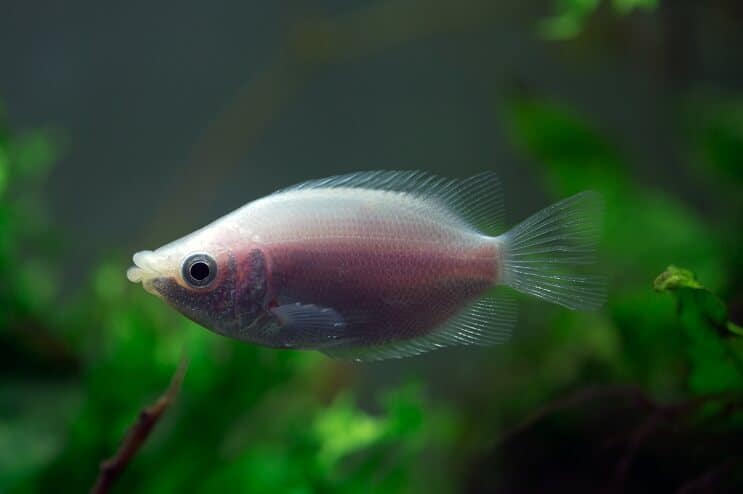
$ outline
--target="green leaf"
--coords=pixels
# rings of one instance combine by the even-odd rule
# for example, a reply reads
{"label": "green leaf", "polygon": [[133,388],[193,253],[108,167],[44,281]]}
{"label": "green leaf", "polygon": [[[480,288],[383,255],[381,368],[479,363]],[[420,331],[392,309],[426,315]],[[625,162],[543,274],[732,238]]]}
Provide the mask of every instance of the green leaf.
{"label": "green leaf", "polygon": [[689,376],[689,386],[693,391],[701,393],[743,390],[743,361],[735,349],[724,337],[734,332],[735,325],[727,321],[727,310],[724,302],[702,286],[696,279],[692,272],[671,265],[667,270],[656,278],[655,287],[657,291],[667,291],[673,294],[676,299],[679,320],[687,340],[686,350],[691,366],[691,372]]}
{"label": "green leaf", "polygon": [[683,287],[692,288],[702,288],[702,286],[696,279],[695,275],[689,270],[684,269],[671,265],[668,269],[659,275],[654,282],[654,287],[656,291],[663,291],[672,290]]}

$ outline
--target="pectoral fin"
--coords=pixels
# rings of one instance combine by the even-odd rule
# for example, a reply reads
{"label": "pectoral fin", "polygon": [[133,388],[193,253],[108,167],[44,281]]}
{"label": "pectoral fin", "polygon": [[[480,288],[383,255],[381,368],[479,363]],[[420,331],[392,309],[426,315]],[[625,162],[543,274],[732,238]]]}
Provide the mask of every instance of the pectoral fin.
{"label": "pectoral fin", "polygon": [[279,327],[277,336],[283,346],[291,348],[320,348],[334,345],[343,340],[347,325],[342,315],[334,309],[308,304],[293,303],[276,307],[270,310]]}

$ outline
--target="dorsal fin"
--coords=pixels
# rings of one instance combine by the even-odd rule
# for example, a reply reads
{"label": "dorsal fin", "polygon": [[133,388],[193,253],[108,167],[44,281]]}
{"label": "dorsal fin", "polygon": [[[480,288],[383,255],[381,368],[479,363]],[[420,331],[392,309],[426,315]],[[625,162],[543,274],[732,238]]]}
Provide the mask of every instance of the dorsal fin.
{"label": "dorsal fin", "polygon": [[441,326],[424,336],[379,345],[364,347],[330,347],[319,350],[334,358],[347,359],[364,362],[406,357],[420,354],[444,347],[470,345],[487,346],[505,342],[510,338],[512,329],[516,322],[517,313],[515,300],[508,296],[500,293],[487,295],[466,308]]}
{"label": "dorsal fin", "polygon": [[274,194],[280,194],[292,191],[331,188],[354,188],[398,192],[435,201],[471,225],[490,234],[503,233],[503,196],[500,189],[500,184],[494,172],[485,172],[463,180],[445,178],[420,171],[370,171],[354,173],[307,181],[278,191]]}

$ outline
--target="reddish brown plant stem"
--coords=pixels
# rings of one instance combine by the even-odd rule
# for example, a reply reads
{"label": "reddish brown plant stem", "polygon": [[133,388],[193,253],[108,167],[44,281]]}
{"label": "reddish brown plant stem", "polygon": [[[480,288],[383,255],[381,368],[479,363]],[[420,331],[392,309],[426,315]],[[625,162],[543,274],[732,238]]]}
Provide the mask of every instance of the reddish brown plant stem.
{"label": "reddish brown plant stem", "polygon": [[144,444],[154,428],[175,398],[179,391],[188,366],[188,361],[184,356],[175,372],[167,389],[153,404],[140,411],[137,420],[128,431],[115,455],[101,463],[98,476],[90,494],[104,494],[109,492],[112,486],[121,473]]}

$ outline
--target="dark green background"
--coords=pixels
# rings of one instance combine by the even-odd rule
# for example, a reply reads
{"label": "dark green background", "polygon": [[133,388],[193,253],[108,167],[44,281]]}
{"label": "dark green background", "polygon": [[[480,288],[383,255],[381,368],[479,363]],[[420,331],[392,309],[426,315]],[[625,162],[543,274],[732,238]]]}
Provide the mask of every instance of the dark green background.
{"label": "dark green background", "polygon": [[[743,427],[743,258],[741,254],[743,162],[743,8],[734,0],[656,2],[652,0],[469,1],[408,1],[300,2],[12,2],[0,7],[0,293],[0,492],[86,492],[95,479],[99,462],[112,454],[139,411],[163,392],[185,348],[191,364],[178,399],[116,484],[113,492],[521,492],[728,491],[742,485]],[[132,252],[168,242],[246,202],[292,183],[337,173],[378,168],[418,169],[458,178],[493,169],[502,177],[509,225],[567,195],[589,188],[604,193],[607,209],[599,269],[610,276],[609,303],[598,313],[576,313],[523,297],[515,340],[496,348],[447,349],[416,358],[362,365],[330,360],[318,354],[263,349],[222,338],[188,322],[124,278]],[[693,273],[670,271],[654,289],[653,280],[672,263]]]}

